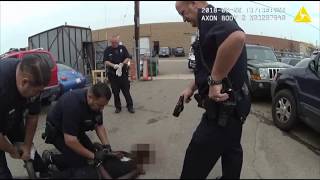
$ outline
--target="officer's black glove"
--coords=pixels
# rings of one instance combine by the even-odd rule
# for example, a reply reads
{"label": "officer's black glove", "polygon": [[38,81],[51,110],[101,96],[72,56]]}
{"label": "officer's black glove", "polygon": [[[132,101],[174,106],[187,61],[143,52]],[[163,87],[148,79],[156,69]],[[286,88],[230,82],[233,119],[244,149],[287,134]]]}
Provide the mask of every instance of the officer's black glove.
{"label": "officer's black glove", "polygon": [[107,152],[103,150],[98,150],[100,151],[96,151],[94,155],[94,163],[96,167],[98,167],[108,155],[108,152]]}
{"label": "officer's black glove", "polygon": [[111,145],[109,144],[105,145],[102,145],[102,150],[108,152],[108,153],[112,152]]}

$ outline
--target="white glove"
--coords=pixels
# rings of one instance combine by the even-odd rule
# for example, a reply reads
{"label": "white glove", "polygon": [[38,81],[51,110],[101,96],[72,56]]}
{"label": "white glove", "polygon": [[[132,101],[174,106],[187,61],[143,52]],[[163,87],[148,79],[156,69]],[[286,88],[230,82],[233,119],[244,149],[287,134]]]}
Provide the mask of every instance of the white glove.
{"label": "white glove", "polygon": [[123,76],[122,75],[122,68],[120,66],[116,71],[116,75],[119,77]]}
{"label": "white glove", "polygon": [[122,68],[124,64],[122,62],[121,64],[120,62],[119,67]]}
{"label": "white glove", "polygon": [[117,64],[116,64],[112,67],[116,70],[119,69],[120,66]]}

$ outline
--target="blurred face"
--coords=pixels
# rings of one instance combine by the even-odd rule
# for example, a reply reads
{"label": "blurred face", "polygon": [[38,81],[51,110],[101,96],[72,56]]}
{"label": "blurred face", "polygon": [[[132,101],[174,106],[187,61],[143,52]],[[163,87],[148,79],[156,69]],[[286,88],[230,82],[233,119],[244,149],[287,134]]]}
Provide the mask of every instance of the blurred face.
{"label": "blurred face", "polygon": [[116,37],[112,37],[111,41],[111,45],[113,48],[117,48],[119,44],[119,39]]}
{"label": "blurred face", "polygon": [[102,112],[104,108],[108,103],[108,100],[104,97],[102,97],[98,98],[94,96],[94,95],[89,92],[88,91],[87,100],[88,104],[91,109],[96,112]]}
{"label": "blurred face", "polygon": [[17,80],[16,78],[17,84],[17,88],[21,96],[25,97],[26,98],[32,97],[40,95],[40,94],[43,90],[45,86],[36,86],[34,82],[31,74],[21,72],[20,70],[17,75]]}
{"label": "blurred face", "polygon": [[197,2],[191,1],[193,2],[186,3],[180,2],[182,1],[177,1],[176,4],[176,9],[178,13],[182,16],[184,22],[189,22],[193,27],[197,27],[198,23],[198,11]]}

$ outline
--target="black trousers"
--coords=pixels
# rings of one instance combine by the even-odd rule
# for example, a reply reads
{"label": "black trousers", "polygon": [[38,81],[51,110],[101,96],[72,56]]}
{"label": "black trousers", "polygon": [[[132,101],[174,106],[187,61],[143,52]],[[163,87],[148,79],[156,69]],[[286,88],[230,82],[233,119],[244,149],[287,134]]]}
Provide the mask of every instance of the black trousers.
{"label": "black trousers", "polygon": [[120,77],[118,77],[114,75],[108,75],[111,84],[111,88],[114,95],[114,102],[115,106],[117,109],[121,109],[120,93],[120,89],[125,98],[127,104],[127,108],[131,108],[133,107],[133,103],[132,98],[130,92],[130,83],[128,77],[129,76],[123,75]]}
{"label": "black trousers", "polygon": [[217,125],[216,121],[208,119],[206,115],[204,114],[200,123],[194,133],[191,141],[186,151],[183,168],[181,175],[181,179],[205,179],[208,175],[216,163],[221,156],[222,168],[222,179],[239,179],[240,177],[243,159],[243,152],[241,144],[242,124],[238,118],[232,117],[229,121],[226,127],[221,127]]}
{"label": "black trousers", "polygon": [[[66,170],[72,168],[80,168],[88,166],[88,160],[84,157],[80,155],[66,145],[64,140],[63,135],[58,135],[54,140],[52,144],[62,153],[53,155],[52,160],[53,158],[53,163],[57,166],[59,170]],[[78,137],[79,140],[82,145],[91,151],[94,152],[94,147],[92,142],[89,138],[84,132],[83,134]]]}
{"label": "black trousers", "polygon": [[[23,122],[22,119],[19,123],[19,121],[14,123],[9,130],[5,134],[11,142],[12,143],[20,142],[24,142],[25,134],[25,127]],[[5,153],[4,151],[0,151],[0,179],[11,179],[13,178],[11,173],[7,165],[7,163]],[[36,150],[35,155],[33,162],[33,165],[36,172],[44,172],[44,173],[48,171],[48,169],[43,162],[41,157],[40,156]]]}

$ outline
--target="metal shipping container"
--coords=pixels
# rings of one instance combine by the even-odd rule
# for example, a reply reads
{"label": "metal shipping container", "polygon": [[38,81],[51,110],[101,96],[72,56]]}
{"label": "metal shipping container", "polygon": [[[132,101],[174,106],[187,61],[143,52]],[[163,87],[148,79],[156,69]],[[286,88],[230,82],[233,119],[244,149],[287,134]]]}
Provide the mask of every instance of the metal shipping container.
{"label": "metal shipping container", "polygon": [[38,48],[42,48],[51,52],[58,62],[60,62],[71,67],[87,76],[91,74],[91,70],[95,69],[94,56],[94,51],[92,41],[92,33],[90,28],[80,27],[75,26],[63,25],[37,34],[30,37],[28,39],[29,48],[32,49]]}

